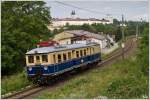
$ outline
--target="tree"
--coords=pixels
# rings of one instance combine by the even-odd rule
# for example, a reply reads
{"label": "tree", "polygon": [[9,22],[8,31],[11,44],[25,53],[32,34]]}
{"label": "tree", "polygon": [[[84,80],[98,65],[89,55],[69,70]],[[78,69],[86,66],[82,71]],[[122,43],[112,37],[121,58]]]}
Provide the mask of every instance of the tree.
{"label": "tree", "polygon": [[21,71],[25,65],[25,54],[27,50],[33,48],[38,40],[42,38],[44,40],[48,39],[51,34],[47,27],[47,26],[50,22],[51,18],[50,15],[49,8],[45,6],[45,2],[41,1],[3,1],[1,5],[2,9],[1,12],[1,23],[2,31],[1,29],[2,51],[1,49],[2,55],[2,67],[1,65],[2,71],[2,75],[13,74],[11,73],[16,73],[16,71]]}
{"label": "tree", "polygon": [[117,31],[115,37],[115,41],[118,42],[122,37],[121,29],[120,25],[117,29]]}
{"label": "tree", "polygon": [[117,19],[113,19],[113,24],[117,26],[121,25],[120,24],[120,23]]}
{"label": "tree", "polygon": [[146,75],[150,74],[149,73],[149,31],[148,26],[145,26],[144,30],[142,34],[142,38],[140,42],[138,56],[137,54],[138,60],[138,62],[140,66],[142,72]]}

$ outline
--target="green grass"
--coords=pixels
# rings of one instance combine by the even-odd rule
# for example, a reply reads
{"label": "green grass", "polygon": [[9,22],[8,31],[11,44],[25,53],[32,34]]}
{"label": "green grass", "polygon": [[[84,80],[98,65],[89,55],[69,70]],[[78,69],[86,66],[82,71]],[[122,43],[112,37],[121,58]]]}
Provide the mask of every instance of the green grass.
{"label": "green grass", "polygon": [[143,96],[147,96],[145,97],[148,98],[148,76],[144,76],[140,70],[139,66],[137,65],[135,57],[130,57],[130,58],[123,60],[125,61],[119,60],[115,63],[109,66],[97,68],[98,69],[94,69],[86,73],[76,76],[76,77],[69,80],[64,84],[60,86],[59,86],[55,89],[50,91],[46,91],[42,92],[38,97],[35,98],[43,99],[47,99],[56,98],[54,99],[63,98],[70,98],[68,99],[75,98],[81,98],[79,99],[86,98],[97,98],[101,96],[105,96],[108,98],[143,98]]}
{"label": "green grass", "polygon": [[1,81],[1,93],[2,95],[12,91],[16,91],[19,90],[24,87],[30,84],[31,84],[27,79],[25,72],[22,72],[14,75],[8,76],[3,77]]}

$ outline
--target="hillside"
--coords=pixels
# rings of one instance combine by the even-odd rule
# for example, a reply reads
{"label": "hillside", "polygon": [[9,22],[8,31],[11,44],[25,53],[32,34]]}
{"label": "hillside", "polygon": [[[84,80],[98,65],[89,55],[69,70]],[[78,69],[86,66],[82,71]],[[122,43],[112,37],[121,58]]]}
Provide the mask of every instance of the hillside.
{"label": "hillside", "polygon": [[142,73],[140,68],[138,64],[137,65],[137,61],[135,53],[133,54],[135,55],[130,56],[124,60],[119,60],[114,63],[114,64],[103,67],[100,67],[87,72],[88,73],[84,73],[81,75],[79,75],[74,78],[73,78],[66,83],[60,86],[59,86],[54,90],[49,90],[45,91],[38,96],[39,99],[61,98],[71,98],[69,99],[76,98],[91,98],[89,99],[98,98],[120,98],[118,99],[125,98],[142,98],[148,98],[148,76],[146,76]]}

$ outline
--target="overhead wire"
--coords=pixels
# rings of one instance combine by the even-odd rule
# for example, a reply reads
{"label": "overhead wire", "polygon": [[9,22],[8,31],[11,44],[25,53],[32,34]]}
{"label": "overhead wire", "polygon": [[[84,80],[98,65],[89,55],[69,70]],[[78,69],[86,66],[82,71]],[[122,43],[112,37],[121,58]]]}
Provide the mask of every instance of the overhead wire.
{"label": "overhead wire", "polygon": [[103,15],[101,14],[109,16],[107,15],[113,15],[111,14],[106,13],[93,10],[85,8],[79,7],[69,4],[62,2],[58,1],[54,1],[57,3],[62,5],[67,6],[81,10],[82,10],[96,14],[100,14]]}

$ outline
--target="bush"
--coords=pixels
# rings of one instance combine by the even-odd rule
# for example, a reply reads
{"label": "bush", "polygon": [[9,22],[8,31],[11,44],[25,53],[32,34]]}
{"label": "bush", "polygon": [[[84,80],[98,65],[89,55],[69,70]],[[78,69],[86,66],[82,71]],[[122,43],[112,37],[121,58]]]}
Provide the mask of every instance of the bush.
{"label": "bush", "polygon": [[116,80],[115,80],[108,86],[107,91],[107,96],[111,98],[125,98],[123,99],[131,98],[129,99],[134,98],[141,98],[143,95],[144,93],[148,98],[148,84],[143,83],[142,85],[141,82],[143,80],[138,81],[140,80],[132,77],[129,78],[123,78]]}
{"label": "bush", "polygon": [[149,72],[149,31],[148,27],[145,27],[143,32],[142,35],[143,35],[141,40],[140,43],[139,47],[138,56],[137,54],[138,63],[140,66],[141,70],[144,74],[148,76]]}

